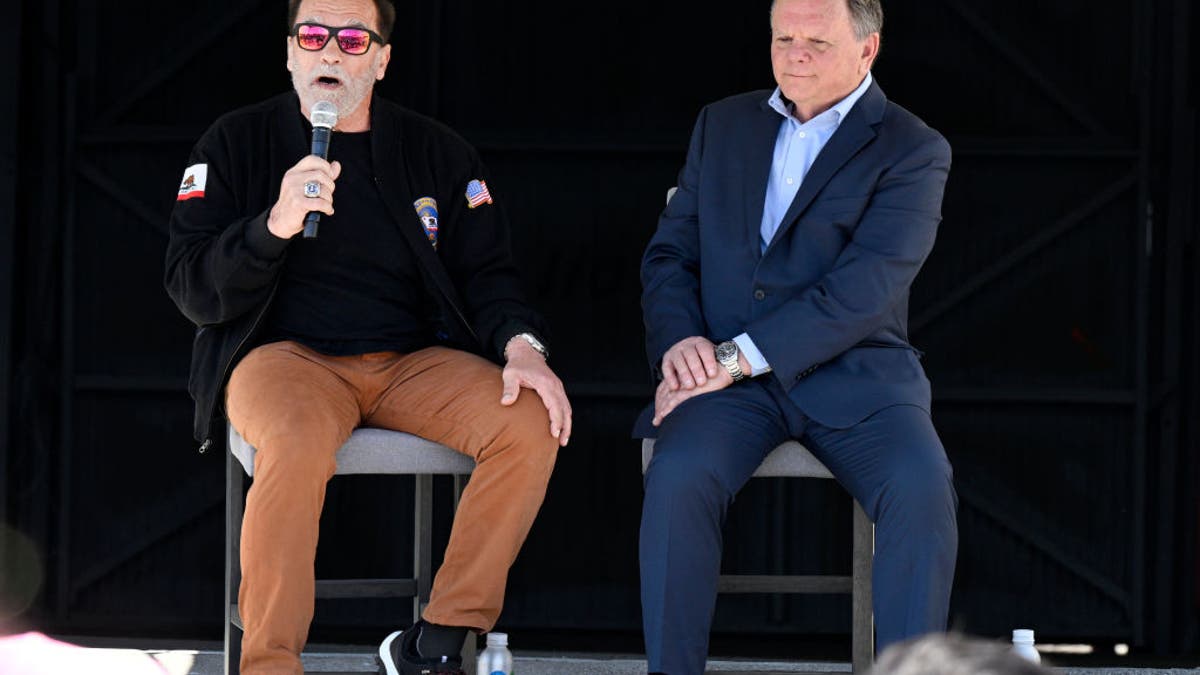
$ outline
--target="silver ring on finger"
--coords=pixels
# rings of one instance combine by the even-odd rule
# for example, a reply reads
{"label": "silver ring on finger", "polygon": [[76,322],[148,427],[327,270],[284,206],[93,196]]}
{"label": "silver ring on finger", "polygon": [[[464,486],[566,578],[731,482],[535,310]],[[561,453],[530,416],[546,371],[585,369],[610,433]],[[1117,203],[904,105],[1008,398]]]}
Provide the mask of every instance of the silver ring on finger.
{"label": "silver ring on finger", "polygon": [[304,194],[306,198],[318,198],[320,195],[320,191],[321,187],[319,183],[314,181],[309,181],[304,184]]}

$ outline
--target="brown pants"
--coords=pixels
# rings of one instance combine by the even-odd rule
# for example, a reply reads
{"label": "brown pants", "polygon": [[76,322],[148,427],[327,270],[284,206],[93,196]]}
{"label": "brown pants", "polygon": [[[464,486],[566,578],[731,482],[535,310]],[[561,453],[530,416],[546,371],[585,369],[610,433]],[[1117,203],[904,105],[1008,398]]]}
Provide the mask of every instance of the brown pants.
{"label": "brown pants", "polygon": [[498,366],[463,351],[435,347],[408,354],[386,352],[344,357],[325,356],[294,342],[278,342],[254,348],[234,369],[227,390],[227,409],[232,426],[256,449],[254,480],[247,496],[241,540],[242,579],[238,601],[245,628],[241,665],[242,674],[303,673],[300,658],[314,610],[314,562],[326,484],[335,471],[335,453],[358,425],[405,431],[448,446],[474,458],[478,463],[459,504],[443,563],[436,575],[424,619],[437,624],[491,630],[501,610],[507,575],[541,505],[556,456],[557,440],[550,435],[548,413],[535,391],[523,390],[514,406],[500,406],[502,384]]}

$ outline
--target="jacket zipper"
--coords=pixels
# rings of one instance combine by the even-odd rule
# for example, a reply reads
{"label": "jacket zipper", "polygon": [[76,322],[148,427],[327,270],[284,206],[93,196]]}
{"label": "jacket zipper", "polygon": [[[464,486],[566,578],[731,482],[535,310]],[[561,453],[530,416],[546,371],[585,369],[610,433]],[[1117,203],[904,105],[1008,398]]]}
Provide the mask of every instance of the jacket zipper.
{"label": "jacket zipper", "polygon": [[[243,337],[235,349],[231,358],[225,365],[220,381],[219,390],[224,388],[226,380],[234,361],[247,342],[256,332],[261,322],[270,306],[277,291],[280,281],[277,276],[272,287],[270,294],[248,332]],[[198,449],[198,454],[204,454],[212,445],[213,441],[211,437],[205,439]],[[215,398],[207,414],[211,433],[211,421],[214,407],[218,404]]]}

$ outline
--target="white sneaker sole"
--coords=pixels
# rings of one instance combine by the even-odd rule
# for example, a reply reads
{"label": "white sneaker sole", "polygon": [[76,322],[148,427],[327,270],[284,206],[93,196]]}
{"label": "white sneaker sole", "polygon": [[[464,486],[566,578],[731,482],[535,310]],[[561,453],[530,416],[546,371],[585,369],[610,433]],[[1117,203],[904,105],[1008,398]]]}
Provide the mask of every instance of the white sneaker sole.
{"label": "white sneaker sole", "polygon": [[397,665],[393,661],[391,654],[391,646],[401,635],[403,631],[396,631],[391,634],[380,644],[378,656],[380,661],[386,671],[386,675],[400,675]]}

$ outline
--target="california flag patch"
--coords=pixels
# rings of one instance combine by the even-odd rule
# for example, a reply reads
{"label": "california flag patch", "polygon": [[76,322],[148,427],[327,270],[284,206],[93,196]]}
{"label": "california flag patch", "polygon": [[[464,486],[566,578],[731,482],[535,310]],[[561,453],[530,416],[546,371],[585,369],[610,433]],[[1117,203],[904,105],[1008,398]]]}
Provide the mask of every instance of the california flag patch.
{"label": "california flag patch", "polygon": [[197,164],[189,167],[185,170],[184,177],[179,189],[177,201],[183,201],[196,198],[203,198],[205,195],[205,189],[207,178],[207,164]]}

